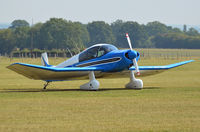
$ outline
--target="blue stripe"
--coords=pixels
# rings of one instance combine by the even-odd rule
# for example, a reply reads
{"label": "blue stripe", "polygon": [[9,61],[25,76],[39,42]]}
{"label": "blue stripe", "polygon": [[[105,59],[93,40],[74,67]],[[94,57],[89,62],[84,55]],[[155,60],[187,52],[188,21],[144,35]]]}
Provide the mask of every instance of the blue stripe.
{"label": "blue stripe", "polygon": [[74,67],[60,68],[48,67],[36,65],[21,63],[15,63],[10,66],[15,65],[20,65],[29,67],[33,67],[34,68],[47,70],[52,71],[58,72],[71,71],[101,71],[102,69],[98,67]]}

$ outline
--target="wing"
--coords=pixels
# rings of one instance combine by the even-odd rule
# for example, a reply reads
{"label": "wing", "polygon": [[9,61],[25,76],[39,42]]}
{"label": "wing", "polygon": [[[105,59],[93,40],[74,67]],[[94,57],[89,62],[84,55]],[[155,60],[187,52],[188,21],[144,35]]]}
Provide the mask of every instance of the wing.
{"label": "wing", "polygon": [[102,69],[101,68],[93,67],[72,67],[62,68],[48,67],[36,65],[20,63],[14,63],[7,67],[7,68],[12,70],[27,77],[31,79],[42,80],[56,81],[57,80],[69,80],[85,78],[86,75],[88,75],[88,72],[91,71],[102,71]]}
{"label": "wing", "polygon": [[[194,61],[195,60],[187,60],[189,61],[185,61],[173,64],[161,66],[139,66],[139,69],[141,73],[141,76],[144,76],[156,74],[162,72],[166,70],[180,66]],[[135,67],[132,67],[128,70],[135,70]]]}

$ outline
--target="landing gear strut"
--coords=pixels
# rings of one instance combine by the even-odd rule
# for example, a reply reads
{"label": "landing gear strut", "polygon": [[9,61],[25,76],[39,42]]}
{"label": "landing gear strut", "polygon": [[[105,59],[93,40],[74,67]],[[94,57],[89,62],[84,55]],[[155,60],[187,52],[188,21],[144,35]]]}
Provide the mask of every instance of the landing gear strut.
{"label": "landing gear strut", "polygon": [[100,84],[98,83],[100,82],[95,79],[94,71],[90,71],[89,73],[89,77],[90,81],[87,83],[80,86],[80,89],[87,90],[98,90]]}
{"label": "landing gear strut", "polygon": [[46,88],[49,84],[51,82],[47,81],[46,82],[44,85],[43,89],[46,90]]}

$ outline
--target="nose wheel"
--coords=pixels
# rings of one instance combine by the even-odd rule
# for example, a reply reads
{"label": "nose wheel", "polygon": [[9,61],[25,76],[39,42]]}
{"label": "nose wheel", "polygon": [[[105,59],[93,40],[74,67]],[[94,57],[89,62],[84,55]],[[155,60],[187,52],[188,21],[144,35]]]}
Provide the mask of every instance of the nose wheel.
{"label": "nose wheel", "polygon": [[131,71],[130,74],[130,82],[124,86],[127,88],[132,89],[134,89],[141,90],[143,87],[143,81],[140,79],[136,79],[133,71]]}

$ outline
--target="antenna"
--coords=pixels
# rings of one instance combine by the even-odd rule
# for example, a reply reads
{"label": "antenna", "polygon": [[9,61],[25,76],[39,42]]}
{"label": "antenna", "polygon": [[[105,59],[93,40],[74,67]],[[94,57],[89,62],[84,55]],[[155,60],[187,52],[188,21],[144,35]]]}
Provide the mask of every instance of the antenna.
{"label": "antenna", "polygon": [[[31,54],[31,58],[33,58],[33,30],[31,29]],[[33,17],[32,19],[32,23],[31,27],[32,29],[33,25]]]}

